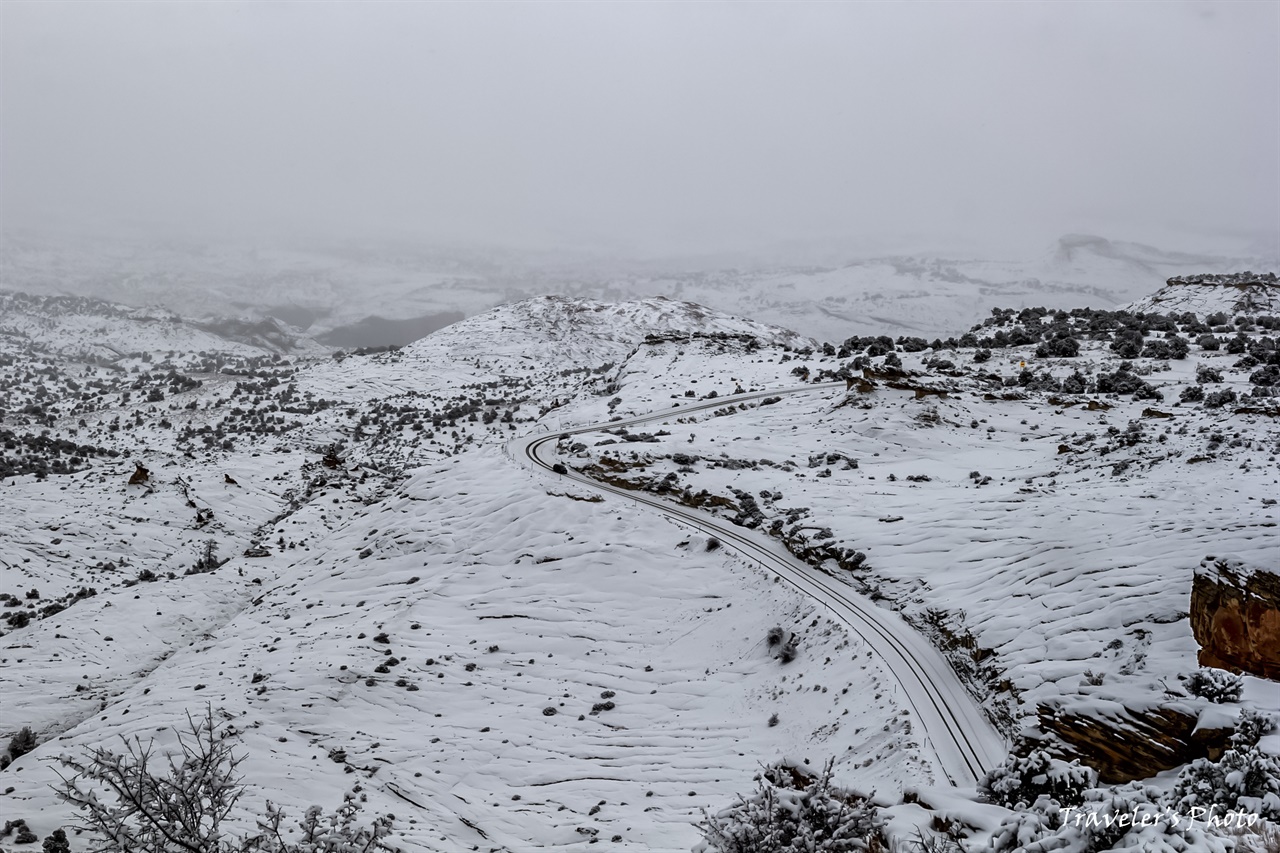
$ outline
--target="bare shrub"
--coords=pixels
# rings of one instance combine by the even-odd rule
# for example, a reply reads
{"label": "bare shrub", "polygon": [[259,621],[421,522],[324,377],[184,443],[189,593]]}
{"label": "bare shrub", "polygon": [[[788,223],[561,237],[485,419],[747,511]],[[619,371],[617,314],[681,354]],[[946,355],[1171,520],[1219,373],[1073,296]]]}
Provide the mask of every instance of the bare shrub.
{"label": "bare shrub", "polygon": [[82,828],[95,835],[89,849],[95,853],[316,853],[339,851],[350,853],[387,849],[381,839],[390,834],[391,818],[377,817],[370,826],[356,826],[355,819],[360,807],[353,793],[332,815],[323,815],[319,806],[312,806],[299,824],[299,838],[286,839],[283,811],[267,800],[264,816],[257,818],[258,833],[239,835],[225,828],[246,790],[237,770],[244,757],[233,753],[229,730],[216,724],[211,707],[202,717],[187,717],[187,727],[177,731],[178,751],[157,757],[154,742],[123,738],[124,753],[101,747],[91,749],[85,758],[63,756],[59,762],[71,774],[62,776],[55,795],[84,813]]}

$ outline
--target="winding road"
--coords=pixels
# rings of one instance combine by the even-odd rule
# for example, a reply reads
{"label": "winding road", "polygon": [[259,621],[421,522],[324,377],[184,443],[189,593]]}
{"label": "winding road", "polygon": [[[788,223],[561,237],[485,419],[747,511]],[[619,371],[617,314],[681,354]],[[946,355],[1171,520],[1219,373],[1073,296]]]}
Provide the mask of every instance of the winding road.
{"label": "winding road", "polygon": [[[894,612],[884,609],[831,577],[792,556],[780,543],[765,534],[728,523],[706,512],[674,504],[649,493],[626,490],[598,482],[570,468],[562,476],[603,493],[620,496],[711,534],[746,558],[752,560],[828,608],[835,617],[860,636],[880,655],[898,682],[937,759],[937,765],[952,785],[971,786],[1005,757],[1008,748],[939,651]],[[516,439],[508,446],[512,456],[529,462],[550,472],[557,461],[550,457],[559,437],[667,421],[709,409],[716,409],[766,397],[844,389],[843,381],[731,395],[632,418],[564,429],[558,432],[531,435]]]}

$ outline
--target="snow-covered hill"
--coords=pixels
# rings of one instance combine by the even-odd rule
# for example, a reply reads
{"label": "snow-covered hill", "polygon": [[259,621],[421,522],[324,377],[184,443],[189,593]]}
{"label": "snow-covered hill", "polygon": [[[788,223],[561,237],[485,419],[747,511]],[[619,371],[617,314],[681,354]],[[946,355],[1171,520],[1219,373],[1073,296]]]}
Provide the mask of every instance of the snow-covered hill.
{"label": "snow-covered hill", "polygon": [[1247,271],[1242,273],[1222,275],[1195,275],[1172,278],[1158,291],[1130,304],[1127,309],[1137,312],[1175,313],[1188,312],[1204,315],[1222,314],[1228,317],[1255,314],[1274,315],[1280,312],[1280,283],[1274,273],[1255,274]]}
{"label": "snow-covered hill", "polygon": [[[0,482],[0,620],[1,737],[30,725],[40,745],[0,773],[6,816],[24,817],[40,836],[72,819],[49,792],[56,756],[136,733],[147,737],[209,705],[234,727],[249,787],[245,818],[268,796],[298,815],[311,801],[331,806],[357,784],[370,812],[393,813],[398,850],[689,849],[700,809],[726,806],[764,763],[786,757],[815,766],[832,757],[841,782],[894,803],[905,788],[943,784],[925,733],[881,660],[818,605],[723,546],[641,507],[530,471],[505,455],[511,438],[668,408],[690,400],[725,400],[711,414],[560,443],[565,464],[708,507],[764,531],[907,616],[948,653],[996,718],[1066,750],[1042,711],[1098,722],[1118,706],[1208,712],[1177,680],[1196,665],[1185,609],[1191,571],[1206,554],[1227,550],[1259,562],[1275,550],[1275,321],[1268,315],[1231,313],[1228,322],[1096,312],[1002,312],[951,345],[840,334],[829,348],[789,331],[662,297],[615,304],[552,295],[510,304],[453,325],[398,351],[361,355],[233,349],[186,324],[91,364],[84,359],[94,323],[133,323],[124,309],[93,307],[43,327],[16,310],[23,334],[0,336],[7,373],[0,424],[16,463]],[[734,394],[845,376],[851,390],[737,404]],[[797,658],[784,664],[768,641],[771,627],[796,634]],[[1245,704],[1275,708],[1267,686],[1247,680]]]}
{"label": "snow-covered hill", "polygon": [[194,353],[204,350],[244,357],[289,353],[317,356],[327,351],[308,338],[274,320],[248,321],[216,317],[202,323],[188,321],[169,309],[157,306],[134,308],[87,297],[61,296],[34,296],[20,292],[0,291],[0,334],[16,343],[81,361],[111,361],[135,352],[171,352]]}

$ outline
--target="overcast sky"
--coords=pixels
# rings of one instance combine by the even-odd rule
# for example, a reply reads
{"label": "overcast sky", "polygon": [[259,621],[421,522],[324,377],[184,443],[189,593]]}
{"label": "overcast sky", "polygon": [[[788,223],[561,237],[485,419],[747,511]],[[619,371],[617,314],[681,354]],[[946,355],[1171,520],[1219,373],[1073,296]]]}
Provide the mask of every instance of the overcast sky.
{"label": "overcast sky", "polygon": [[1034,248],[1069,230],[1164,242],[1199,234],[1275,240],[1280,216],[1280,2],[734,3],[376,3],[2,2],[0,6],[0,213],[4,229],[53,224],[246,235],[306,233],[645,252],[719,250],[819,241],[929,246],[970,240],[989,247]]}

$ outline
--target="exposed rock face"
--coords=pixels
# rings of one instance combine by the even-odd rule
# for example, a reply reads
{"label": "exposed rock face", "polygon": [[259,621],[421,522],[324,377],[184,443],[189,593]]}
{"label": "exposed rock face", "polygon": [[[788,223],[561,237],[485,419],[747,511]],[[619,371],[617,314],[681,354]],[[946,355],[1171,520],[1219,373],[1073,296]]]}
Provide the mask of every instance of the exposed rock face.
{"label": "exposed rock face", "polygon": [[1201,715],[1191,703],[1154,703],[1145,707],[1129,707],[1116,701],[1098,700],[1076,704],[1064,699],[1059,703],[1043,704],[1038,708],[1039,728],[1048,739],[1042,744],[1054,756],[1065,760],[1078,759],[1097,770],[1101,781],[1106,784],[1117,784],[1144,779],[1202,757],[1217,758],[1226,746],[1233,728],[1201,724]]}
{"label": "exposed rock face", "polygon": [[1183,276],[1176,276],[1166,280],[1169,285],[1182,284],[1221,286],[1277,286],[1277,275],[1273,272],[1256,274],[1250,271],[1240,273],[1218,274],[1202,274]]}
{"label": "exposed rock face", "polygon": [[1280,680],[1280,576],[1274,572],[1248,567],[1238,559],[1227,556],[1206,558],[1195,573],[1191,596],[1190,617],[1195,638],[1201,647],[1199,664]]}

